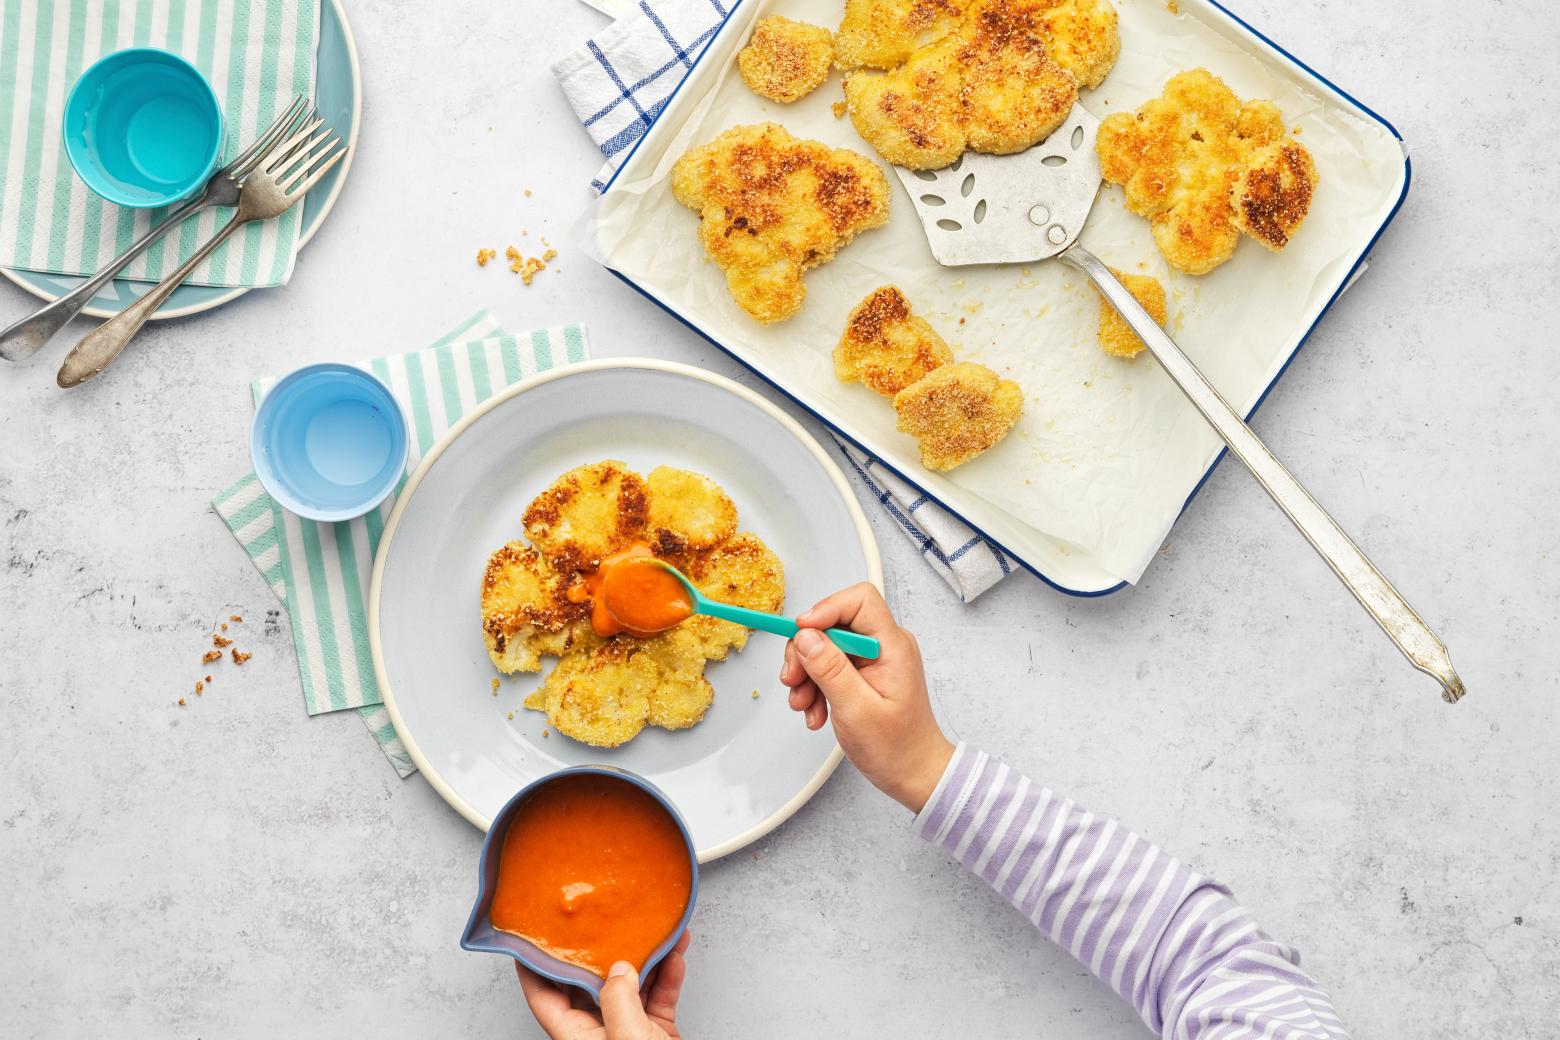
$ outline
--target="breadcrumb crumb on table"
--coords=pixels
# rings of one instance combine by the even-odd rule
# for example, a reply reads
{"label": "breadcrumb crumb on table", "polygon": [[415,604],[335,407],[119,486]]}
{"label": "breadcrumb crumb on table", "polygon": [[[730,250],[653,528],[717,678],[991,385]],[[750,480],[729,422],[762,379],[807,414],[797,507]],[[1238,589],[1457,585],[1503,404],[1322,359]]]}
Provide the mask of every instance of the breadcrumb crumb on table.
{"label": "breadcrumb crumb on table", "polygon": [[181,697],[177,701],[178,706],[183,707],[187,706],[185,698]]}
{"label": "breadcrumb crumb on table", "polygon": [[218,660],[223,656],[220,650],[209,650],[204,653],[202,657],[202,663],[208,663]]}
{"label": "breadcrumb crumb on table", "polygon": [[485,267],[496,255],[496,251],[488,248],[481,248],[477,251],[476,258],[476,262],[479,267]]}
{"label": "breadcrumb crumb on table", "polygon": [[229,621],[236,623],[243,623],[243,617],[237,614],[233,614],[229,616]]}
{"label": "breadcrumb crumb on table", "polygon": [[[1100,311],[1098,333],[1099,342],[1105,353],[1114,357],[1133,358],[1145,349],[1144,343],[1131,326],[1100,293]],[[1137,301],[1162,328],[1167,318],[1166,294],[1162,285],[1150,275],[1125,274],[1112,268],[1117,277]]]}
{"label": "breadcrumb crumb on table", "polygon": [[242,652],[234,646],[231,651],[232,659],[235,665],[242,665],[252,657],[252,653]]}
{"label": "breadcrumb crumb on table", "polygon": [[522,267],[517,270],[524,284],[530,286],[536,274],[544,270],[546,266],[542,260],[536,257],[526,258]]}
{"label": "breadcrumb crumb on table", "polygon": [[234,641],[214,632],[213,637],[213,646],[220,649],[226,648]]}
{"label": "breadcrumb crumb on table", "polygon": [[739,71],[744,83],[757,95],[778,102],[788,104],[800,99],[821,85],[827,77],[834,56],[832,34],[822,27],[777,16],[769,16],[756,21],[748,43],[738,54]]}

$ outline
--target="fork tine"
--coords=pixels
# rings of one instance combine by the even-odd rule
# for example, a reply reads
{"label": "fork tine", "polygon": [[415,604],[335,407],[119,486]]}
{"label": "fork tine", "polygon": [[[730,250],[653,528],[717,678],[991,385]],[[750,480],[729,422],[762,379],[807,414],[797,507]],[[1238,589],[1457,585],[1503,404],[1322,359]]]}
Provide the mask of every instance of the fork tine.
{"label": "fork tine", "polygon": [[[305,194],[325,176],[347,152],[348,148],[344,147],[337,150],[294,191],[287,192],[291,196],[299,196]],[[300,171],[291,178],[295,179],[305,171]],[[286,190],[285,184],[282,190]]]}
{"label": "fork tine", "polygon": [[300,162],[309,158],[310,154],[316,152],[318,145],[329,137],[333,132],[328,126],[324,131],[301,144],[286,155],[269,166],[267,171],[271,176],[280,179]]}
{"label": "fork tine", "polygon": [[345,149],[339,149],[332,152],[340,142],[338,137],[322,148],[305,163],[292,172],[284,179],[279,181],[278,186],[285,192],[301,178],[324,163],[328,163],[307,183],[312,184]]}
{"label": "fork tine", "polygon": [[264,132],[260,137],[231,161],[225,171],[236,178],[241,178],[251,171],[258,158],[262,155],[282,136],[288,131],[307,107],[307,97],[301,94],[296,96],[288,107]]}
{"label": "fork tine", "polygon": [[323,122],[322,118],[311,112],[310,117],[292,136],[271,148],[261,161],[262,168],[269,172],[277,163],[292,153],[300,142],[308,138]]}

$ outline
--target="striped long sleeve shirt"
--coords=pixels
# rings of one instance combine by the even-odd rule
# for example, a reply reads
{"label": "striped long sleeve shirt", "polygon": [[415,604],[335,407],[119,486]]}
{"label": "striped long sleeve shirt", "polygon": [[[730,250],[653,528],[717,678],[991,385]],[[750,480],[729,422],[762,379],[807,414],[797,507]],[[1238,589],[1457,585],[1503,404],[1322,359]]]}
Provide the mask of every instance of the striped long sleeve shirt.
{"label": "striped long sleeve shirt", "polygon": [[1297,953],[1266,935],[1224,886],[1200,875],[1114,821],[1091,814],[984,754],[960,744],[934,793],[914,822],[916,833],[946,850],[1021,911],[1033,924],[1131,1004],[1152,1030],[1168,1040],[1343,1040],[1348,1037],[1328,997],[1300,968]]}

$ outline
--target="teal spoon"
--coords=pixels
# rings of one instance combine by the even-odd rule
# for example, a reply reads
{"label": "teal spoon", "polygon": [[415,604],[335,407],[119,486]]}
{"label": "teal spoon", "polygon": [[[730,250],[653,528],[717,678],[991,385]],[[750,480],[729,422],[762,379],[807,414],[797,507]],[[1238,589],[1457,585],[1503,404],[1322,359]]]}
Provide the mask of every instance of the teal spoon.
{"label": "teal spoon", "polygon": [[[719,602],[706,597],[680,570],[668,563],[657,560],[661,565],[678,579],[689,596],[694,614],[707,615],[755,629],[791,638],[797,634],[799,627],[793,619]],[[880,644],[876,638],[837,628],[829,628],[823,633],[844,652],[855,657],[874,660],[880,657]]]}

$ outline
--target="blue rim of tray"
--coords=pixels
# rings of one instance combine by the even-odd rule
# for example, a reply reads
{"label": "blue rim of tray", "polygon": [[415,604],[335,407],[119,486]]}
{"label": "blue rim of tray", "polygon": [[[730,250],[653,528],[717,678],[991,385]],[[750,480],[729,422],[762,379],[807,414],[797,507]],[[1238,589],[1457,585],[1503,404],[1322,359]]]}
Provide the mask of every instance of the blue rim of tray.
{"label": "blue rim of tray", "polygon": [[[834,433],[878,461],[876,462],[970,528],[976,535],[993,545],[1045,584],[1067,595],[1080,598],[1096,598],[1113,594],[1131,583],[1124,581],[1100,590],[1076,590],[1055,581],[927,489],[909,475],[876,455],[872,449],[833,424],[816,410],[726,346],[694,325],[690,320],[618,270],[608,267],[608,271],[748,370]],[[1372,235],[1330,298],[1244,416],[1248,424],[1338,299],[1352,284],[1376,244],[1401,209],[1412,182],[1412,163],[1405,149],[1403,187],[1388,214]],[[1206,1],[1236,24],[1382,126],[1401,144],[1404,138],[1392,123],[1344,90],[1217,1]],[[605,196],[649,134],[651,128],[664,114],[744,0],[737,0],[719,23],[714,34],[609,179],[600,192]],[[1176,517],[1177,522],[1228,453],[1227,447],[1218,452],[1184,501]]]}
{"label": "blue rim of tray", "polygon": [[[309,242],[331,211],[343,187],[354,158],[361,121],[361,73],[356,48],[341,0],[321,0],[320,34],[315,56],[330,52],[336,55],[331,67],[346,74],[345,97],[336,99],[338,83],[323,85],[317,69],[315,102],[331,125],[344,125],[336,116],[346,114],[348,154],[305,199],[297,250]],[[151,321],[185,317],[219,307],[251,291],[251,287],[181,285],[151,317]],[[150,290],[156,283],[138,279],[116,278],[99,290],[82,310],[82,315],[109,318]],[[0,267],[0,275],[33,295],[49,302],[70,291],[86,279],[82,276]]]}

